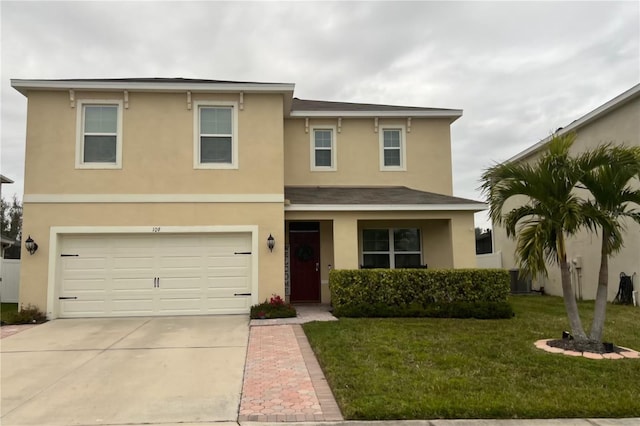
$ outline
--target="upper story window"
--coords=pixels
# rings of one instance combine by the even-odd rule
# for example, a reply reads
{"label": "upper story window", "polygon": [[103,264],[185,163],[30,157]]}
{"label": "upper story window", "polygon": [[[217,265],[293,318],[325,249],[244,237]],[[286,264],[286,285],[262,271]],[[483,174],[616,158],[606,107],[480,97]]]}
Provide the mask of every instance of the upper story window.
{"label": "upper story window", "polygon": [[215,102],[196,102],[195,128],[194,155],[194,168],[223,168],[234,169],[238,168],[237,115],[237,105],[232,102]]}
{"label": "upper story window", "polygon": [[335,132],[335,128],[330,126],[326,126],[324,127],[315,127],[311,129],[311,170],[316,171],[336,171],[336,155]]}
{"label": "upper story window", "polygon": [[380,133],[380,170],[385,171],[402,171],[406,170],[406,155],[405,130],[403,126],[380,126],[379,135]]}
{"label": "upper story window", "polygon": [[116,100],[80,100],[77,104],[77,134],[76,157],[76,168],[93,168],[97,169],[112,168],[121,168],[122,160],[122,101]]}
{"label": "upper story window", "polygon": [[363,268],[413,268],[421,266],[422,255],[421,248],[420,230],[416,228],[398,228],[394,229],[364,229],[362,232],[362,240],[363,244],[362,251]]}

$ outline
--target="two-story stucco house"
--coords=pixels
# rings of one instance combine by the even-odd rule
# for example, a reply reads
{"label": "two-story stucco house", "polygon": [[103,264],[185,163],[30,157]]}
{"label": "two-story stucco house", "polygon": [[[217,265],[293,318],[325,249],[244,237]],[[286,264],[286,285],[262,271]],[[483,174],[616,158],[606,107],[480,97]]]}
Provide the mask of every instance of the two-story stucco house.
{"label": "two-story stucco house", "polygon": [[[576,140],[570,151],[576,154],[605,143],[610,143],[628,146],[640,146],[640,83],[616,97],[572,122],[556,133],[560,135],[570,132],[576,132]],[[580,297],[586,299],[595,299],[601,256],[601,235],[584,230],[567,240],[567,254],[572,263],[572,283],[575,293]],[[609,259],[609,277],[608,300],[613,300],[619,288],[619,278],[621,273],[632,275],[640,272],[640,226],[632,221],[625,221],[624,248]],[[495,240],[495,250],[502,252],[504,267],[513,269],[516,265],[515,252],[516,244],[514,240],[507,237],[505,228],[493,225],[493,233]],[[562,295],[560,272],[556,266],[548,266],[549,277],[539,277],[533,284],[534,288],[544,287],[547,294]],[[549,137],[539,142],[511,158],[508,162],[535,162],[547,146],[551,138]],[[513,198],[505,207],[505,211],[515,208],[525,200]],[[638,291],[638,279],[635,284]],[[637,181],[630,184],[637,185]]]}
{"label": "two-story stucco house", "polygon": [[40,306],[51,317],[133,316],[247,313],[250,306],[274,294],[285,295],[293,302],[329,302],[328,277],[331,268],[475,267],[474,212],[485,209],[485,204],[452,196],[450,125],[463,114],[460,110],[316,101],[293,98],[294,84],[151,78],[147,79],[12,80],[12,86],[28,98],[23,232],[39,245],[31,256],[23,247],[20,301]]}

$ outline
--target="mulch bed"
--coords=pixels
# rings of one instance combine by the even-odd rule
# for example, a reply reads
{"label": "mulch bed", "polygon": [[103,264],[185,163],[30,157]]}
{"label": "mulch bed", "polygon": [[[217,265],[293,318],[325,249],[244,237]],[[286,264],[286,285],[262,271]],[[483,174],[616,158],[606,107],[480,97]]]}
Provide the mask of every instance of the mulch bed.
{"label": "mulch bed", "polygon": [[589,341],[578,341],[571,339],[559,339],[557,340],[552,340],[547,342],[548,347],[549,346],[577,352],[587,352],[600,354],[609,353],[619,353],[624,350],[614,345],[608,349],[605,344],[601,342]]}

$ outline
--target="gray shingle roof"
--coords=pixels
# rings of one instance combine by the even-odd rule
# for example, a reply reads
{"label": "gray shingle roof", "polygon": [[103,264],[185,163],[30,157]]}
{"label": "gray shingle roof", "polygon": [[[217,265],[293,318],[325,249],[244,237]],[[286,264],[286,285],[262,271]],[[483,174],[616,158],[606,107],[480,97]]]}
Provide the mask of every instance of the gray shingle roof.
{"label": "gray shingle roof", "polygon": [[372,111],[450,111],[455,112],[456,110],[437,108],[414,107],[408,106],[401,106],[377,104],[355,103],[340,102],[313,100],[305,100],[297,98],[293,98],[292,111]]}
{"label": "gray shingle roof", "polygon": [[286,186],[284,191],[286,199],[292,204],[329,205],[339,205],[343,204],[350,205],[472,205],[477,204],[479,210],[486,208],[483,202],[412,189],[402,186],[376,187],[354,187],[340,186],[336,187],[312,186]]}
{"label": "gray shingle roof", "polygon": [[140,83],[191,83],[198,84],[196,83],[211,84],[217,83],[228,84],[262,84],[267,85],[278,84],[278,85],[287,83],[278,83],[270,82],[266,83],[262,82],[233,81],[229,80],[192,79],[188,78],[163,78],[153,77],[151,78],[111,78],[71,79],[55,79],[45,80],[43,81],[58,82],[117,82]]}

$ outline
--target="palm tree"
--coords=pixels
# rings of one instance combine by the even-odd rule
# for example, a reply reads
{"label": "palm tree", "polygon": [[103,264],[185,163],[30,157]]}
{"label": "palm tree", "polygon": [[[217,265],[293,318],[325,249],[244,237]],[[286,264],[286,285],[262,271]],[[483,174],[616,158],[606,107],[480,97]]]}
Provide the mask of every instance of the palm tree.
{"label": "palm tree", "polygon": [[[483,174],[481,188],[487,197],[490,207],[490,215],[494,223],[505,226],[508,237],[516,238],[516,254],[521,272],[535,277],[539,274],[547,275],[546,263],[558,264],[560,268],[564,303],[574,339],[584,341],[589,340],[582,325],[571,283],[569,265],[567,261],[565,238],[574,234],[587,223],[584,212],[585,208],[584,202],[574,189],[582,179],[586,172],[609,162],[605,147],[582,154],[578,160],[569,155],[569,150],[575,140],[575,134],[569,133],[561,136],[553,135],[546,152],[533,164],[521,163],[509,163],[499,164],[489,168]],[[507,202],[518,196],[526,197],[526,203],[503,213]]]}
{"label": "palm tree", "polygon": [[[635,205],[640,205],[640,190],[637,185],[640,172],[640,147],[607,147],[611,158],[609,163],[589,171],[581,179],[582,184],[590,191],[592,198],[584,203],[588,227],[592,230],[600,228],[602,232],[601,259],[593,321],[589,337],[595,341],[601,342],[606,312],[608,289],[608,258],[623,247],[624,222],[625,218],[640,224],[640,212],[634,209]],[[635,190],[630,184],[635,181]]]}

